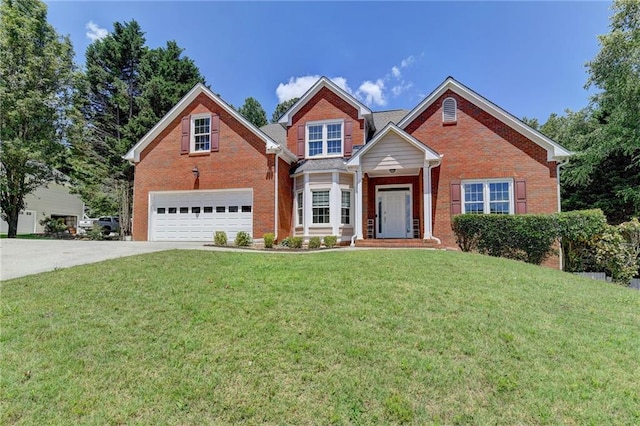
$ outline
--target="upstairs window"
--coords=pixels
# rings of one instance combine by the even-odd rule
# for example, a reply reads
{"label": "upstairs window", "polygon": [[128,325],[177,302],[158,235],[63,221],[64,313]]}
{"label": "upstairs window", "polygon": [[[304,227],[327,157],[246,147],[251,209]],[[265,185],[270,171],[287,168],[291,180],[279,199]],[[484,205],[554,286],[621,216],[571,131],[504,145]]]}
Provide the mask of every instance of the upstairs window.
{"label": "upstairs window", "polygon": [[513,214],[513,182],[510,180],[487,180],[483,181],[466,181],[462,183],[463,193],[463,209],[462,213],[475,214]]}
{"label": "upstairs window", "polygon": [[443,104],[443,123],[455,123],[457,120],[457,104],[455,99],[451,97],[444,99]]}
{"label": "upstairs window", "polygon": [[210,115],[205,116],[196,116],[192,118],[192,138],[191,142],[192,152],[206,152],[210,151],[210,139],[211,135],[210,128],[211,130]]}
{"label": "upstairs window", "polygon": [[324,122],[320,123],[309,123],[306,128],[307,150],[306,157],[338,157],[343,155],[343,122]]}

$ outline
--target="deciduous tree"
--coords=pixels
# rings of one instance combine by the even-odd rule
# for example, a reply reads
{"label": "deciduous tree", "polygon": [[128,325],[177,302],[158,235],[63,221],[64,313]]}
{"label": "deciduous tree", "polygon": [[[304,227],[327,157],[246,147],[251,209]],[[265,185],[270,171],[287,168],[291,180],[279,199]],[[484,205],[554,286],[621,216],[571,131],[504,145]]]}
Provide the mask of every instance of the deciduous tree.
{"label": "deciduous tree", "polygon": [[2,0],[0,7],[0,194],[1,217],[8,223],[8,238],[16,237],[19,213],[25,208],[24,196],[60,177],[55,170],[65,153],[64,141],[67,137],[74,74],[73,51],[70,41],[59,36],[47,20],[47,9],[45,4],[38,0]]}

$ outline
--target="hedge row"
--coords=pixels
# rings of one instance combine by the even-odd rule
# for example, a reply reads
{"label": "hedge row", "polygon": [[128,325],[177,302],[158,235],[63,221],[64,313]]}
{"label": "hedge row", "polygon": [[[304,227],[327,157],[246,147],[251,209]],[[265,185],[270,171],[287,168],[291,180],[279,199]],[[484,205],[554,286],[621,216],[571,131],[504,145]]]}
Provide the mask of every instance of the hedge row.
{"label": "hedge row", "polygon": [[556,252],[554,247],[559,238],[572,244],[593,240],[594,235],[602,233],[607,226],[606,219],[601,210],[585,210],[562,213],[550,214],[507,215],[481,215],[467,214],[455,216],[452,225],[456,238],[457,243],[463,251],[475,251],[483,254],[520,260],[530,263],[539,264]]}

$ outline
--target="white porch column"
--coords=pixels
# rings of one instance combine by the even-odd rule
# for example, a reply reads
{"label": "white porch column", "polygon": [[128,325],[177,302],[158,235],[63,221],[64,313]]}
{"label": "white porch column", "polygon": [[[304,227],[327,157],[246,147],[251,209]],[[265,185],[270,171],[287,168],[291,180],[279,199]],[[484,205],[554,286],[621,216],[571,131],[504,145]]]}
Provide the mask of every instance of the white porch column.
{"label": "white porch column", "polygon": [[355,198],[355,227],[356,237],[359,241],[363,239],[363,227],[364,225],[362,215],[363,215],[362,198],[362,180],[363,176],[361,167],[358,168],[355,174],[355,184],[354,186],[356,191]]}
{"label": "white porch column", "polygon": [[432,224],[431,220],[432,216],[432,204],[431,181],[431,166],[429,162],[425,162],[423,169],[423,208],[424,216],[423,220],[424,224],[424,232],[423,239],[430,239],[432,235]]}
{"label": "white porch column", "polygon": [[338,236],[341,219],[341,191],[339,185],[339,173],[335,170],[332,174],[332,184],[330,194],[330,219],[332,227],[332,235]]}
{"label": "white porch column", "polygon": [[309,174],[305,173],[303,176],[304,183],[303,190],[303,222],[304,220],[303,229],[303,234],[305,237],[309,235],[309,225],[312,220],[312,195],[309,183]]}

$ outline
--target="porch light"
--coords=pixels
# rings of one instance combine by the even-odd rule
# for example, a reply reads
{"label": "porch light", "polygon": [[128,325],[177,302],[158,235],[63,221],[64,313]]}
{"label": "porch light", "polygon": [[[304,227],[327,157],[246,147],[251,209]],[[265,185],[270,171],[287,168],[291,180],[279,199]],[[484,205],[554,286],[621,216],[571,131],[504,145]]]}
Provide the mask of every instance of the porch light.
{"label": "porch light", "polygon": [[396,170],[395,168],[391,168],[393,169],[389,169],[389,171],[392,175],[393,174],[397,171]]}
{"label": "porch light", "polygon": [[192,170],[193,175],[195,179],[198,179],[200,175],[199,171],[197,167],[198,166],[194,166]]}

